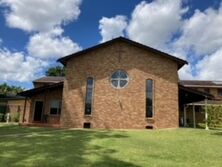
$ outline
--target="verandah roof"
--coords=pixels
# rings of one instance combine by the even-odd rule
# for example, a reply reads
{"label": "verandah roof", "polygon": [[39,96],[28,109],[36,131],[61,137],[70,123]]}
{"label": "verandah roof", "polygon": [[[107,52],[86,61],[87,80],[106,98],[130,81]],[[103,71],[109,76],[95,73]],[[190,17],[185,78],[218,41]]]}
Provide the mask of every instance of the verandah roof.
{"label": "verandah roof", "polygon": [[222,101],[220,100],[207,100],[207,103],[206,101],[202,101],[191,103],[186,104],[188,105],[203,106],[208,105],[209,106],[213,105],[214,106],[222,106]]}
{"label": "verandah roof", "polygon": [[19,95],[27,97],[31,97],[31,96],[42,92],[46,90],[51,90],[63,88],[63,82],[58,83],[54,84],[41,87],[35,88],[25,91],[24,91],[20,93],[19,94]]}
{"label": "verandah roof", "polygon": [[179,101],[180,105],[189,104],[189,103],[193,103],[205,100],[205,99],[209,99],[210,100],[214,98],[213,95],[212,95],[208,93],[203,92],[187,87],[185,87],[179,84]]}

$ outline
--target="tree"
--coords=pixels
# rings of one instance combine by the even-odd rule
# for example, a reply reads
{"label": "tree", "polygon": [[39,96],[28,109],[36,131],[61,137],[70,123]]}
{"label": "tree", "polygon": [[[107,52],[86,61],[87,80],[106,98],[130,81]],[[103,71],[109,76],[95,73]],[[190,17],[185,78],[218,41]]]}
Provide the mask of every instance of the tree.
{"label": "tree", "polygon": [[64,66],[55,66],[57,67],[52,67],[47,70],[45,74],[47,75],[45,76],[65,76],[65,70]]}
{"label": "tree", "polygon": [[23,91],[24,89],[20,87],[16,86],[10,86],[5,83],[1,84],[0,85],[0,94],[5,95],[15,95]]}
{"label": "tree", "polygon": [[208,119],[204,121],[207,121],[207,125],[208,124],[210,128],[222,127],[222,107],[221,105],[217,106],[216,106],[211,105],[207,106]]}

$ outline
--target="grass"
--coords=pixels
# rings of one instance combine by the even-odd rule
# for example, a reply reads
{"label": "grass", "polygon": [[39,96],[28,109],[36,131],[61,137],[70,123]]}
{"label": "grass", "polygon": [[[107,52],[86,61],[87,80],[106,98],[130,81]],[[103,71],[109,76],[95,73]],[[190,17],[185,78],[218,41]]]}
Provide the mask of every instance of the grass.
{"label": "grass", "polygon": [[17,133],[22,135],[23,133],[38,132],[52,131],[56,130],[52,128],[47,128],[31,127],[27,127],[17,126],[16,122],[15,124],[12,124],[0,123],[0,136],[3,135],[17,134]]}
{"label": "grass", "polygon": [[176,166],[185,167],[206,167],[210,166],[219,167],[222,163],[222,131],[209,131],[194,129],[161,130],[151,131],[124,131],[80,130],[58,130],[39,128],[26,128],[13,125],[0,125],[0,167],[68,167],[70,166],[75,167],[152,167],[172,167]]}

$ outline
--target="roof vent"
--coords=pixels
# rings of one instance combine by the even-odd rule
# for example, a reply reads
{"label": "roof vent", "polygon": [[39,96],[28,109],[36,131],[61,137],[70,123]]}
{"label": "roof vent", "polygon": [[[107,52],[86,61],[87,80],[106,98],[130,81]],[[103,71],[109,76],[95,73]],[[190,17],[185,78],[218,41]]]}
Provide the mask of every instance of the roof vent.
{"label": "roof vent", "polygon": [[83,128],[88,129],[92,128],[91,127],[91,123],[87,122],[84,122],[83,127]]}
{"label": "roof vent", "polygon": [[152,125],[148,125],[144,128],[149,129],[153,129],[153,126]]}

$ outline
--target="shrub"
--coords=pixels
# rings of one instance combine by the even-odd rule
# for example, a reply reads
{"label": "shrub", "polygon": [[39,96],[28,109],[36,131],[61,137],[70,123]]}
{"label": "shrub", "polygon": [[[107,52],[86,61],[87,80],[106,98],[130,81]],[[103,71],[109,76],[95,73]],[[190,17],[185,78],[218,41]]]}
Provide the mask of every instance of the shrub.
{"label": "shrub", "polygon": [[19,122],[20,114],[19,112],[16,113],[11,116],[11,121],[15,122]]}
{"label": "shrub", "polygon": [[210,105],[212,106],[207,106],[208,118],[207,122],[209,127],[212,128],[221,127],[222,125],[222,106],[214,106]]}

